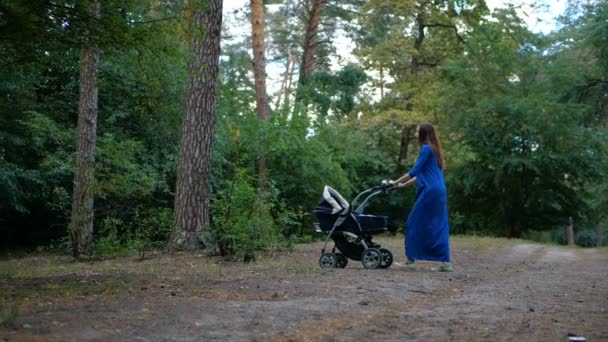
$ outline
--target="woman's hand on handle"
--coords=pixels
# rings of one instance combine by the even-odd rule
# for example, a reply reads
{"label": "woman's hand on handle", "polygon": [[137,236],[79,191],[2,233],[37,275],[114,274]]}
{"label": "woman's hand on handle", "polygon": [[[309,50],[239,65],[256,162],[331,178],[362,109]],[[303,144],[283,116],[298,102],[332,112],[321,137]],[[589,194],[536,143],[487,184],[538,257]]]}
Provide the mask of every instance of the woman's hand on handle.
{"label": "woman's hand on handle", "polygon": [[400,188],[416,184],[416,177],[410,178],[408,174],[407,174],[396,180],[397,181],[391,180],[388,182],[398,188]]}
{"label": "woman's hand on handle", "polygon": [[416,182],[416,177],[413,177],[407,181],[403,183],[402,182],[403,186],[409,186],[418,184]]}

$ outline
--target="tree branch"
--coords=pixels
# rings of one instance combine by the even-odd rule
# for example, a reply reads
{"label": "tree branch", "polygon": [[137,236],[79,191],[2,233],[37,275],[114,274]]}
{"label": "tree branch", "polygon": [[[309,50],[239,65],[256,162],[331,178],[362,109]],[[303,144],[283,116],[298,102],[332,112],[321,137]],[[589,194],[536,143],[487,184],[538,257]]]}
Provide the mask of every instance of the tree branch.
{"label": "tree branch", "polygon": [[134,24],[146,24],[158,22],[172,20],[177,19],[177,16],[172,16],[174,17],[170,17],[153,20],[147,21],[134,21],[130,23]]}
{"label": "tree branch", "polygon": [[436,24],[426,24],[423,26],[428,27],[434,27],[449,28],[453,29],[456,36],[459,41],[464,44],[465,42],[463,38],[459,34],[457,29],[455,25],[444,24],[438,23],[434,23]]}

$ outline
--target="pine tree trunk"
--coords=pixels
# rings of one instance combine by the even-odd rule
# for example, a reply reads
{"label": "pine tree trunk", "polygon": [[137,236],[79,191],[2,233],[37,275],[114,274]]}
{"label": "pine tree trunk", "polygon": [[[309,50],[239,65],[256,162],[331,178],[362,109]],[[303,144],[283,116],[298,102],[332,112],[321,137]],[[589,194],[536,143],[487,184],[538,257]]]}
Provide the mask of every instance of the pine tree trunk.
{"label": "pine tree trunk", "polygon": [[571,216],[569,219],[569,223],[566,230],[567,236],[567,241],[569,246],[574,246],[575,244],[574,236],[573,221]]}
{"label": "pine tree trunk", "polygon": [[199,248],[203,233],[208,230],[210,225],[209,210],[210,187],[209,183],[210,173],[210,157],[213,138],[213,133],[219,63],[222,14],[222,0],[190,0],[190,30],[188,70],[188,83],[180,146],[180,157],[178,166],[174,210],[174,225],[171,240],[171,249],[191,250]]}
{"label": "pine tree trunk", "polygon": [[270,117],[268,100],[266,90],[266,71],[265,46],[264,23],[264,9],[263,0],[251,0],[252,20],[252,39],[253,61],[253,67],[255,84],[256,104],[257,113],[260,120],[266,120]]}
{"label": "pine tree trunk", "polygon": [[290,105],[290,99],[292,92],[292,83],[296,62],[296,57],[297,59],[295,52],[290,55],[291,64],[291,68],[288,72],[288,78],[287,83],[284,94],[284,101],[283,108],[287,109]]}
{"label": "pine tree trunk", "polygon": [[[264,21],[264,9],[263,0],[251,0],[252,19],[252,39],[253,61],[253,66],[255,85],[256,103],[257,117],[262,121],[268,121],[270,114],[268,100],[266,90],[266,78],[265,65],[266,67],[265,52]],[[257,162],[258,174],[258,191],[261,192],[265,186],[265,181],[267,174],[267,162],[262,142]]]}
{"label": "pine tree trunk", "polygon": [[379,69],[380,83],[380,101],[381,103],[384,98],[384,69],[381,65]]}
{"label": "pine tree trunk", "polygon": [[290,70],[292,59],[291,54],[287,59],[286,71],[283,75],[283,77],[275,105],[275,109],[278,110],[280,107],[280,103],[283,93],[287,94],[287,89],[289,76],[291,71]]}
{"label": "pine tree trunk", "polygon": [[[97,118],[98,104],[97,70],[100,58],[100,51],[93,43],[82,49],[81,54],[80,67],[77,144],[71,218],[69,227],[73,254],[76,258],[81,254],[90,254],[92,250],[92,245],[94,218],[94,192],[93,188],[94,180]],[[99,1],[93,1],[90,5],[90,13],[97,19],[100,15],[101,7]]]}
{"label": "pine tree trunk", "polygon": [[313,73],[315,64],[314,60],[316,44],[317,44],[317,39],[321,16],[321,12],[326,0],[313,0],[311,12],[308,22],[304,47],[302,62],[300,72],[299,83],[304,84],[305,80]]}

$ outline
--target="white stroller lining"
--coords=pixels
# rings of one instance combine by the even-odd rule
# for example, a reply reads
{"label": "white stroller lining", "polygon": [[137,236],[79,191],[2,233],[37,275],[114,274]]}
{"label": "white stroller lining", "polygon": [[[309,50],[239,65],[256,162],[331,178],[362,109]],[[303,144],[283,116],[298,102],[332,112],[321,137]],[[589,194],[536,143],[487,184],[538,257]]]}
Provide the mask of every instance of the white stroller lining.
{"label": "white stroller lining", "polygon": [[323,192],[323,198],[333,207],[332,214],[335,214],[341,211],[344,213],[347,213],[350,205],[337,191],[330,186],[326,185]]}

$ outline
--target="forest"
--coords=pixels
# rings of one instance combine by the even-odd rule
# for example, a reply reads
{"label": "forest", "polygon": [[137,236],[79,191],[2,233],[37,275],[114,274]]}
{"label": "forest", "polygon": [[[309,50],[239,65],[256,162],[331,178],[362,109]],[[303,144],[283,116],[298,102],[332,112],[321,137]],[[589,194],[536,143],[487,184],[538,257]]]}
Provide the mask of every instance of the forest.
{"label": "forest", "polygon": [[[205,250],[210,253],[249,261],[259,252],[276,250],[316,239],[313,213],[325,185],[331,185],[348,199],[383,180],[397,178],[412,167],[420,150],[414,134],[419,122],[431,122],[439,131],[446,157],[446,177],[451,234],[507,237],[566,244],[566,227],[572,222],[576,244],[585,247],[601,246],[608,233],[608,1],[570,1],[555,30],[547,34],[530,31],[515,5],[491,10],[483,0],[251,0],[229,16],[223,15],[222,0],[0,0],[0,254],[11,255],[38,250],[84,257],[144,253],[149,250]],[[369,211],[390,216],[397,231],[401,233],[416,192],[405,189],[373,202]],[[346,40],[352,59],[339,54]],[[271,80],[269,70],[281,69],[278,79]],[[246,33],[246,39],[236,39],[238,29]]]}

